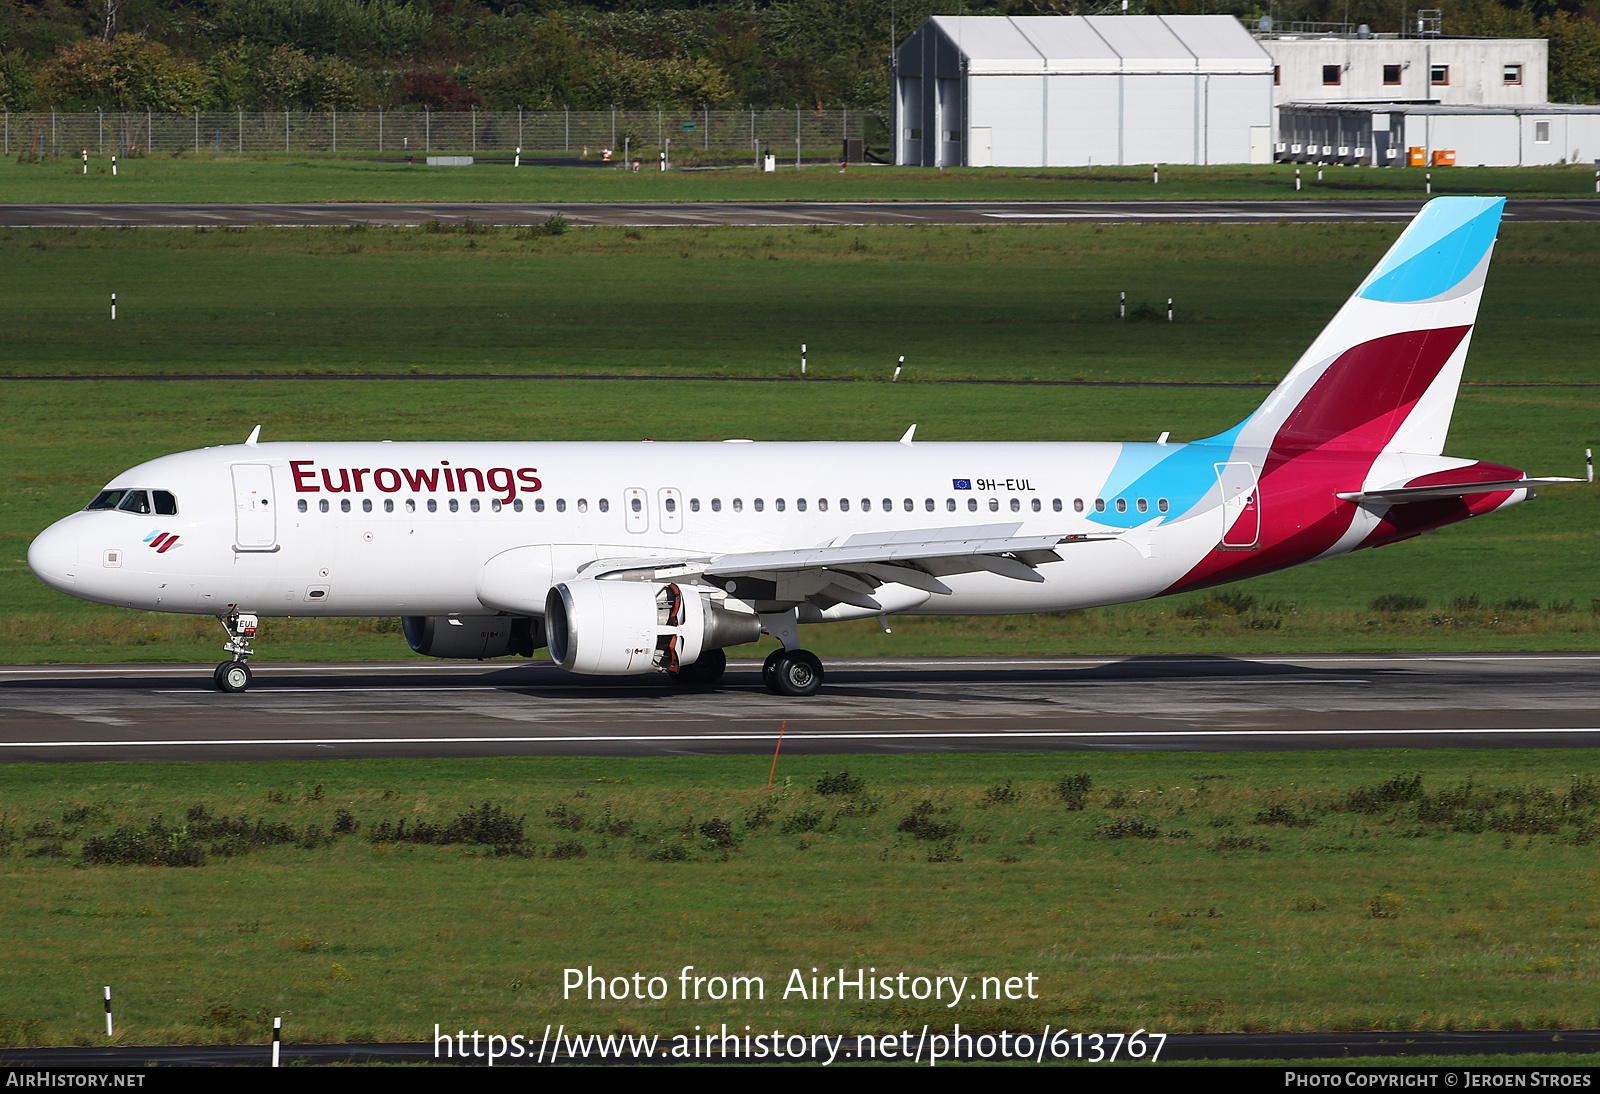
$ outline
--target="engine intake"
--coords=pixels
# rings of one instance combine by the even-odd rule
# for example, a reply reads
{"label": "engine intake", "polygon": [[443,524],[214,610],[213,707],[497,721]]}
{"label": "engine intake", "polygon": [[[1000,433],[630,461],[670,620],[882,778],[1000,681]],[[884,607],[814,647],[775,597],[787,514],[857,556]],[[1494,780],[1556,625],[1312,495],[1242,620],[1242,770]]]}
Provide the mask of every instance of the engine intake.
{"label": "engine intake", "polygon": [[552,587],[546,601],[545,625],[552,659],[564,669],[581,674],[628,675],[660,670],[675,674],[681,667],[693,664],[705,650],[748,643],[760,636],[759,618],[753,613],[714,599],[688,586],[623,581],[577,580]]}
{"label": "engine intake", "polygon": [[404,634],[411,649],[420,655],[442,658],[481,660],[509,655],[530,656],[545,644],[542,622],[533,617],[493,616],[409,616],[401,618]]}

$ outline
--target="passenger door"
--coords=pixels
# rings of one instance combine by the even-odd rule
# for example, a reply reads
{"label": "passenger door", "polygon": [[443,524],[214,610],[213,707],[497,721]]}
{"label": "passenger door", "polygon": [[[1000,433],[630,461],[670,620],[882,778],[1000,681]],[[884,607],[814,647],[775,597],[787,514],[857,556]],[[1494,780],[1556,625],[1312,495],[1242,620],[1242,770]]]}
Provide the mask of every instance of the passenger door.
{"label": "passenger door", "polygon": [[681,532],[683,525],[683,503],[680,491],[675,488],[662,488],[659,492],[660,513],[658,518],[661,531],[665,533]]}
{"label": "passenger door", "polygon": [[240,551],[273,551],[277,549],[276,538],[275,499],[271,467],[263,464],[234,464],[232,470],[235,499],[236,531],[236,549]]}

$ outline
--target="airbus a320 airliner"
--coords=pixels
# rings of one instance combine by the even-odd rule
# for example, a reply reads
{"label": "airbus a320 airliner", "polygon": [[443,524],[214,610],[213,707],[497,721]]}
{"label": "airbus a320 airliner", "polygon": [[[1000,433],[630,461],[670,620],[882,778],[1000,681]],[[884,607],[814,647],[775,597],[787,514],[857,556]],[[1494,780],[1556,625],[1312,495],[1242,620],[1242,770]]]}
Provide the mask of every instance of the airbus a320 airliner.
{"label": "airbus a320 airliner", "polygon": [[415,652],[449,659],[531,654],[543,646],[563,669],[598,676],[662,672],[683,686],[711,686],[725,670],[725,649],[771,634],[782,643],[762,667],[766,684],[781,695],[812,695],[823,679],[821,660],[800,646],[800,625],[903,614],[1006,614],[1081,609],[1185,592],[1388,543],[1522,502],[1541,484],[1572,481],[1442,454],[1504,199],[1442,197],[1428,203],[1260,408],[1231,430],[1183,443],[1004,443],[829,443],[261,443],[257,440],[161,457],[118,474],[84,509],[49,526],[29,547],[29,568],[50,587],[94,602],[151,611],[216,614],[229,634],[214,680],[223,691],[244,691],[260,616],[399,616]]}

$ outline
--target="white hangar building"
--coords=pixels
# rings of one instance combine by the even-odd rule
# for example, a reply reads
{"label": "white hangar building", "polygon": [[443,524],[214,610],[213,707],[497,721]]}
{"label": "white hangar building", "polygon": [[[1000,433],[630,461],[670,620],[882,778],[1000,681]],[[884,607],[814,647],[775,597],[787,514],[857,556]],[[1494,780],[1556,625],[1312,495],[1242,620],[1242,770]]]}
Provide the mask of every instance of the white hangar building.
{"label": "white hangar building", "polygon": [[902,165],[1035,167],[1161,163],[1212,164],[1272,162],[1274,60],[1233,16],[932,16],[896,50],[894,68],[895,162]]}

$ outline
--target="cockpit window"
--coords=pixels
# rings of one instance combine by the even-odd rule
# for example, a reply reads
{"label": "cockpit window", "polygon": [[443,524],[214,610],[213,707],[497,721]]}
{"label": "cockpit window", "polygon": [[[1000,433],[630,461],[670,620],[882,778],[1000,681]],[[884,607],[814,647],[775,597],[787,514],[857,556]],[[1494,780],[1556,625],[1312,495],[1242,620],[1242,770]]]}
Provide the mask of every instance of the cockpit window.
{"label": "cockpit window", "polygon": [[121,501],[126,491],[120,490],[107,490],[99,493],[86,507],[86,511],[107,510],[115,509]]}
{"label": "cockpit window", "polygon": [[156,490],[151,492],[154,506],[154,510],[157,515],[176,515],[178,510],[174,495],[168,491]]}
{"label": "cockpit window", "polygon": [[142,490],[128,491],[122,502],[117,508],[121,511],[146,514],[152,512],[147,492]]}

